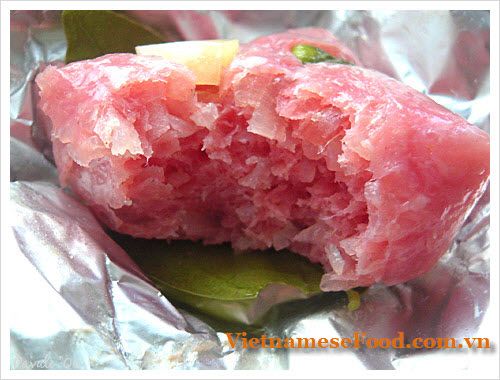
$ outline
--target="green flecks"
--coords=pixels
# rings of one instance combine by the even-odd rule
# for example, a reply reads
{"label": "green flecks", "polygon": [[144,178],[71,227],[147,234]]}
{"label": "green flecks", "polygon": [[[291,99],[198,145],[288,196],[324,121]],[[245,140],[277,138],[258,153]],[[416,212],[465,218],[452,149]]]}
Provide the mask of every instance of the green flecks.
{"label": "green flecks", "polygon": [[341,58],[334,57],[329,54],[320,48],[309,45],[304,44],[300,44],[292,47],[292,53],[303,63],[314,63],[327,62],[335,64],[342,64],[353,65],[353,63],[347,61]]}
{"label": "green flecks", "polygon": [[358,309],[360,307],[361,303],[360,294],[355,290],[346,290],[348,301],[347,307],[349,311],[354,311]]}

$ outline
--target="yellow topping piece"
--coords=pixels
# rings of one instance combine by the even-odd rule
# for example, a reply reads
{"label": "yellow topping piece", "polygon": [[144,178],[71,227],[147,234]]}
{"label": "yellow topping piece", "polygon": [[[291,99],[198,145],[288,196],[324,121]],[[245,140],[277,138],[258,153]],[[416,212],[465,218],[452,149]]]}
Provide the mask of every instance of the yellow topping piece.
{"label": "yellow topping piece", "polygon": [[148,55],[159,56],[170,61],[185,65],[195,73],[197,85],[210,85],[219,86],[221,79],[221,75],[224,69],[231,63],[238,51],[239,47],[239,40],[201,40],[199,41],[186,41],[138,46],[135,48],[137,55]]}

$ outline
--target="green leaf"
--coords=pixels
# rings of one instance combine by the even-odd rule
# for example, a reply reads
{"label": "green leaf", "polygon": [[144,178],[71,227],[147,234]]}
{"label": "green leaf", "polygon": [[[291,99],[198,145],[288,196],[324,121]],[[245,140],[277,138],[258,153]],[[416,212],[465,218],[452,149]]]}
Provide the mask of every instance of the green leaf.
{"label": "green leaf", "polygon": [[328,62],[336,64],[342,64],[353,65],[352,63],[345,60],[341,58],[337,58],[332,56],[323,50],[319,48],[310,45],[300,44],[292,47],[292,53],[303,63],[311,63]]}
{"label": "green leaf", "polygon": [[[321,293],[319,286],[323,271],[321,266],[312,264],[302,257],[286,251],[255,251],[235,254],[229,245],[204,246],[200,243],[181,241],[169,243],[159,240],[136,239],[122,235],[112,236],[137,263],[143,271],[168,298],[209,316],[235,323],[253,324],[277,303],[306,298]],[[265,307],[260,306],[252,311],[262,292],[272,292],[271,285],[288,287],[286,292],[280,291],[286,297],[274,301]]]}
{"label": "green leaf", "polygon": [[164,42],[162,36],[152,30],[145,27],[131,19],[121,14],[112,11],[102,10],[67,10],[62,12],[62,22],[67,41],[66,63],[93,58],[111,53],[134,53],[134,46],[160,43]]}

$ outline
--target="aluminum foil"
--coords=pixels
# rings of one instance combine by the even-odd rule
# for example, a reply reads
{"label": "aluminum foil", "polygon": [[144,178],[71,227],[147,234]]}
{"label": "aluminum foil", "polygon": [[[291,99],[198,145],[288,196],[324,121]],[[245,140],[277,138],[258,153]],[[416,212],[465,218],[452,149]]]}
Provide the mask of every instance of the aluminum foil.
{"label": "aluminum foil", "polygon": [[[299,369],[315,367],[319,370],[388,369],[420,369],[423,361],[453,368],[479,368],[478,356],[466,351],[452,355],[436,350],[323,350],[314,354],[298,350],[284,350],[231,348],[222,329],[217,331],[188,313],[176,308],[154,288],[127,254],[106,234],[86,207],[58,185],[56,170],[50,162],[50,148],[40,126],[44,122],[36,111],[37,94],[32,80],[48,63],[61,64],[66,48],[58,11],[12,11],[11,19],[11,222],[18,249],[11,253],[13,277],[8,289],[16,303],[10,306],[12,312],[10,369]],[[438,102],[485,130],[489,131],[489,11],[129,11],[130,15],[170,37],[174,34],[186,39],[237,38],[244,42],[256,37],[294,27],[315,26],[329,29],[357,53],[364,65],[386,73],[429,95]],[[349,311],[329,294],[283,306],[265,326],[267,336],[306,337],[350,337],[355,330],[374,337],[393,337],[397,331],[404,331],[407,337],[463,337],[486,336],[491,323],[488,312],[489,294],[489,194],[488,190],[471,213],[449,251],[429,273],[405,284],[390,287],[374,286],[363,293],[360,310]],[[287,299],[274,289],[273,300]],[[261,305],[270,306],[265,296]]]}

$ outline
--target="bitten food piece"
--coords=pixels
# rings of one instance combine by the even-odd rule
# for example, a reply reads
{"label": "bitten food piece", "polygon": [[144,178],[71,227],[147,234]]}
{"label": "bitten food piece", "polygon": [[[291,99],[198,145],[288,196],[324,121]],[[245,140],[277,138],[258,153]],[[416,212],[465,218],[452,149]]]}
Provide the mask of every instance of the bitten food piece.
{"label": "bitten food piece", "polygon": [[[394,285],[427,272],[448,248],[469,210],[482,192],[489,175],[489,135],[413,89],[382,74],[360,67],[355,56],[328,32],[320,29],[301,29],[261,38],[243,46],[222,77],[216,102],[199,101],[195,86],[195,75],[188,67],[155,57],[115,54],[68,65],[62,68],[49,67],[37,77],[41,96],[40,107],[52,122],[52,142],[62,185],[69,185],[110,229],[144,238],[203,240],[207,244],[230,242],[237,249],[289,249],[325,266],[322,290],[339,290],[381,282]],[[317,47],[337,60],[317,63],[304,63],[291,51],[298,45]]]}

